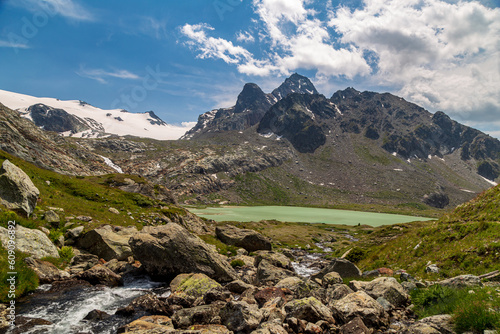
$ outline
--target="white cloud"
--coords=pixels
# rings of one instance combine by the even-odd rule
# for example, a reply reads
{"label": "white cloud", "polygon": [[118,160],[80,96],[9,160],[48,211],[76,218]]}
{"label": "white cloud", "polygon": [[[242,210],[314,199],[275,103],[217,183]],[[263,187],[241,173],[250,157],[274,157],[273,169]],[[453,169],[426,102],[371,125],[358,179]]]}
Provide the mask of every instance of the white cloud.
{"label": "white cloud", "polygon": [[240,31],[237,35],[236,39],[237,39],[238,42],[252,43],[255,42],[255,38],[254,37],[250,32],[246,31],[247,32],[242,32]]}
{"label": "white cloud", "polygon": [[21,49],[27,49],[30,47],[26,44],[20,43],[17,43],[9,41],[0,40],[0,47],[10,48]]}
{"label": "white cloud", "polygon": [[95,20],[95,16],[91,12],[74,0],[8,0],[7,3],[11,5],[21,6],[34,13],[42,11],[50,15],[51,16],[60,15],[71,20],[80,21],[91,21]]}
{"label": "white cloud", "polygon": [[107,83],[106,78],[112,77],[113,78],[126,79],[130,79],[135,80],[140,79],[140,77],[126,70],[115,70],[109,71],[102,69],[88,69],[84,67],[86,66],[81,65],[79,70],[76,73],[80,76],[92,79],[104,84]]}

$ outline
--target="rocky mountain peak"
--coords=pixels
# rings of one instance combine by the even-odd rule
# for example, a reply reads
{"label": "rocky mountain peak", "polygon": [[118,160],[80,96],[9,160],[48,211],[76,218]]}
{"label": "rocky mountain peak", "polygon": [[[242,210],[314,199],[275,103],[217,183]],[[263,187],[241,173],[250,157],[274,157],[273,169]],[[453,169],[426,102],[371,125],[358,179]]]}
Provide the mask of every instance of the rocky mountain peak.
{"label": "rocky mountain peak", "polygon": [[309,94],[319,94],[315,87],[312,83],[307,77],[295,73],[288,78],[277,88],[272,92],[273,96],[280,100],[292,93]]}
{"label": "rocky mountain peak", "polygon": [[267,95],[263,92],[259,86],[253,83],[247,83],[238,97],[237,102],[234,108],[234,113],[240,113],[246,110],[252,110],[264,108],[269,108],[271,104]]}

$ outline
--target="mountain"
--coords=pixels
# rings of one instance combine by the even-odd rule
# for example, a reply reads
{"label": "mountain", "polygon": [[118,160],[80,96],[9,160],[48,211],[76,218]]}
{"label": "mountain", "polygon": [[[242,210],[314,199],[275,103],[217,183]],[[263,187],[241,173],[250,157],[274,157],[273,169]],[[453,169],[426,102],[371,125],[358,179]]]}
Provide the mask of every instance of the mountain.
{"label": "mountain", "polygon": [[212,133],[227,131],[242,131],[251,127],[259,123],[262,118],[272,105],[289,95],[293,93],[310,94],[318,94],[317,90],[308,78],[295,73],[284,81],[279,87],[269,94],[264,93],[259,86],[253,83],[249,83],[245,84],[242,91],[238,96],[236,105],[230,108],[223,108],[210,111],[200,115],[197,124],[182,137],[182,139],[194,139],[204,137]]}
{"label": "mountain", "polygon": [[186,127],[167,124],[151,111],[143,113],[131,113],[124,110],[102,110],[82,101],[63,101],[52,98],[41,98],[0,90],[0,102],[11,109],[16,110],[25,118],[32,120],[36,125],[50,131],[54,131],[66,136],[88,138],[94,138],[107,136],[112,134],[122,136],[128,135],[163,140],[179,139],[190,127],[190,123]]}

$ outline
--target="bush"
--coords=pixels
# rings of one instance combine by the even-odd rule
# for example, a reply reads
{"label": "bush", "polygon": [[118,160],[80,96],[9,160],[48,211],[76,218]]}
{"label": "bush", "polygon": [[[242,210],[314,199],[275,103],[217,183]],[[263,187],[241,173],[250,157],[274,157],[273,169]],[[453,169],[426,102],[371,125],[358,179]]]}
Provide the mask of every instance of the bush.
{"label": "bush", "polygon": [[245,264],[243,260],[239,259],[234,259],[236,260],[232,260],[230,264],[233,268],[238,267],[243,267]]}
{"label": "bush", "polygon": [[72,247],[70,246],[64,246],[58,251],[60,257],[63,262],[69,263],[74,256],[74,252]]}
{"label": "bush", "polygon": [[346,259],[354,263],[356,263],[362,260],[367,257],[367,253],[365,250],[358,247],[354,247],[349,253],[346,257]]}

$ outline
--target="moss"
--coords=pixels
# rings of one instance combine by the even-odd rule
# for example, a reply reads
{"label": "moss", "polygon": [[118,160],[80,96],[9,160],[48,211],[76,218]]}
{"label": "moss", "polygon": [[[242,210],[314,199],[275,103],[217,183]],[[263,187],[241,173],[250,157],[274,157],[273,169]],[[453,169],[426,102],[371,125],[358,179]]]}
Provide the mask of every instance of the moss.
{"label": "moss", "polygon": [[182,292],[190,296],[196,297],[200,297],[204,295],[208,291],[213,288],[220,287],[221,285],[215,281],[211,279],[205,275],[201,274],[195,274],[187,278],[180,283],[176,290],[178,292]]}

